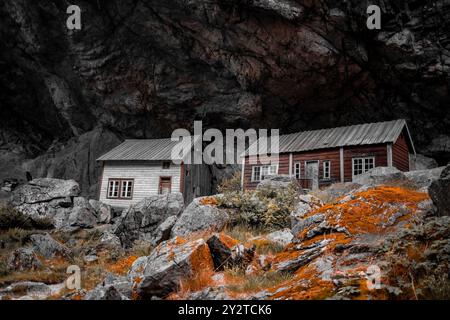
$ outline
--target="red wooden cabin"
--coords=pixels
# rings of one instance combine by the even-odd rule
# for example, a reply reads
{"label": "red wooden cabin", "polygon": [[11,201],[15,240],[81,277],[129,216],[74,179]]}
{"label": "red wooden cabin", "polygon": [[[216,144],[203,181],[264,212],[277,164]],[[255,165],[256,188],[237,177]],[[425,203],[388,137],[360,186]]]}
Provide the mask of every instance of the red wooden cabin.
{"label": "red wooden cabin", "polygon": [[[262,179],[271,175],[288,175],[297,179],[305,189],[314,189],[338,182],[351,182],[355,176],[363,173],[375,167],[381,167],[390,166],[395,167],[402,171],[409,171],[410,163],[410,154],[415,154],[415,150],[407,124],[405,120],[395,120],[386,122],[374,123],[302,132],[279,136],[279,155],[277,163],[263,164],[259,161],[258,154],[251,154],[247,150],[243,164],[242,185],[244,189],[254,189]],[[250,163],[250,159],[254,159],[257,163]]]}

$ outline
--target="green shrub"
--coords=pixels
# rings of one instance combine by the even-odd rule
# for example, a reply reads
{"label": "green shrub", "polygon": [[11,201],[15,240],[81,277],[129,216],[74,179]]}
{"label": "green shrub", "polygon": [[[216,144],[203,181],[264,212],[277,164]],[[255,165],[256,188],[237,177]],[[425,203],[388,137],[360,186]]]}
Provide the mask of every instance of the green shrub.
{"label": "green shrub", "polygon": [[255,228],[259,228],[267,230],[273,230],[290,227],[290,214],[293,210],[298,200],[299,191],[297,186],[292,184],[284,188],[278,188],[266,187],[260,188],[254,191],[236,192],[225,192],[222,196],[217,198],[219,207],[232,209],[233,219],[234,223],[247,225]]}
{"label": "green shrub", "polygon": [[223,179],[217,188],[218,193],[222,193],[239,192],[241,189],[241,171],[237,171],[235,172],[234,172],[233,176],[227,179]]}

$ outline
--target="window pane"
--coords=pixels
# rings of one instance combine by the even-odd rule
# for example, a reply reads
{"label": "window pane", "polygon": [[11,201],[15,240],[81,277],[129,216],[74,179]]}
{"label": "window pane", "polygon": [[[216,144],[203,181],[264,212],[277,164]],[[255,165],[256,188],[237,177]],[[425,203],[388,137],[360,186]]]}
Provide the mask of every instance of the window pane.
{"label": "window pane", "polygon": [[261,168],[262,167],[256,166],[253,167],[253,171],[252,180],[254,181],[258,181],[260,180],[260,176]]}
{"label": "window pane", "polygon": [[295,163],[295,177],[296,179],[300,179],[300,163]]}
{"label": "window pane", "polygon": [[324,164],[323,168],[324,174],[323,172],[324,178],[325,179],[329,179],[330,177],[330,163],[329,161],[325,161]]}

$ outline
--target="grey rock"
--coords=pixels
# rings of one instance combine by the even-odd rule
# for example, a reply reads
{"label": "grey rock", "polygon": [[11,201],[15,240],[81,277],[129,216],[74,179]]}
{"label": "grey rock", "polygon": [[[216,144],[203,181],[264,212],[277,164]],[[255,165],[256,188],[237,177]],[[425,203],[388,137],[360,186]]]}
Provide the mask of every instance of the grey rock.
{"label": "grey rock", "polygon": [[189,293],[187,297],[184,297],[185,300],[232,300],[232,299],[226,291],[224,287],[220,286],[221,287],[211,287],[204,289],[200,291],[194,292]]}
{"label": "grey rock", "polygon": [[12,203],[13,206],[18,206],[24,204],[34,204],[42,202],[48,202],[55,199],[59,199],[64,202],[67,197],[77,197],[80,191],[78,183],[73,180],[67,180],[47,178],[41,178],[39,179],[35,179],[17,188],[13,194]]}
{"label": "grey rock", "polygon": [[294,1],[288,0],[255,0],[251,2],[253,6],[274,12],[285,18],[289,20],[293,20],[298,19],[302,17],[304,12],[304,8],[299,4]]}
{"label": "grey rock", "polygon": [[450,164],[443,170],[439,179],[433,182],[429,188],[429,193],[431,198],[437,209],[438,214],[441,216],[450,216]]}
{"label": "grey rock", "polygon": [[280,262],[273,265],[274,269],[280,272],[294,272],[300,268],[318,257],[322,254],[322,249],[321,245],[310,249],[303,250],[301,254],[296,257],[292,259],[288,259]]}
{"label": "grey rock", "polygon": [[405,172],[405,176],[408,180],[412,182],[416,188],[428,188],[435,180],[439,179],[439,178],[445,167],[440,167],[436,168],[423,170],[418,170],[407,172]]}
{"label": "grey rock", "polygon": [[7,262],[7,266],[8,270],[13,271],[19,271],[36,270],[43,266],[42,265],[32,248],[18,248],[11,253],[9,257]]}
{"label": "grey rock", "polygon": [[168,240],[170,237],[171,231],[177,220],[177,216],[173,215],[174,216],[170,216],[159,225],[154,232],[150,241],[150,242],[152,246],[156,246],[157,245],[163,241]]}
{"label": "grey rock", "polygon": [[303,219],[302,219],[297,222],[292,229],[292,234],[296,236],[304,230],[309,227],[315,224],[319,224],[323,222],[325,218],[324,214],[317,214]]}
{"label": "grey rock", "polygon": [[296,206],[293,212],[292,211],[290,215],[291,221],[291,227],[294,227],[303,217],[305,215],[311,211],[320,207],[323,205],[323,202],[318,198],[312,195],[306,194],[308,195],[300,195],[299,197],[299,201]]}
{"label": "grey rock", "polygon": [[171,236],[185,236],[191,233],[204,230],[221,231],[229,220],[230,218],[226,210],[218,208],[217,206],[211,205],[205,205],[201,204],[202,198],[195,198],[188,206],[179,217],[172,229]]}
{"label": "grey rock", "polygon": [[57,179],[43,178],[33,180],[17,188],[14,192],[10,202],[10,206],[23,213],[35,217],[43,217],[50,218],[55,220],[55,224],[58,228],[63,225],[67,215],[70,210],[66,209],[72,205],[71,199],[81,193],[78,184],[73,180],[65,180]]}
{"label": "grey rock", "polygon": [[177,216],[181,213],[184,203],[182,193],[172,193],[170,194],[149,196],[136,204],[125,210],[115,226],[113,232],[116,235],[120,238],[123,247],[131,247],[136,240],[144,240],[151,239],[156,231],[157,227],[169,217],[172,216]]}
{"label": "grey rock", "polygon": [[95,254],[87,254],[89,255],[85,255],[83,259],[86,263],[90,263],[98,260],[98,256]]}
{"label": "grey rock", "polygon": [[42,300],[46,299],[52,295],[60,293],[65,287],[65,283],[50,285],[41,282],[24,281],[20,282],[17,282],[10,285],[4,289],[0,291],[0,297],[5,295],[12,296],[12,299],[17,300]]}
{"label": "grey rock", "polygon": [[277,244],[281,246],[286,246],[290,243],[292,242],[294,236],[293,235],[290,229],[285,229],[281,230],[275,231],[266,235],[267,240],[268,240]]}
{"label": "grey rock", "polygon": [[106,248],[113,249],[117,248],[121,248],[121,243],[120,238],[111,232],[110,231],[107,231],[103,232],[100,238],[100,246]]}
{"label": "grey rock", "polygon": [[128,300],[131,298],[132,290],[132,284],[127,277],[119,276],[109,273],[106,277],[103,282],[98,285],[92,290],[86,293],[84,300]]}
{"label": "grey rock", "polygon": [[148,255],[146,263],[133,264],[132,269],[129,273],[136,273],[135,269],[144,267],[141,280],[137,287],[137,293],[143,298],[152,296],[163,297],[178,288],[179,282],[182,278],[193,276],[195,272],[212,266],[212,261],[194,259],[196,263],[200,263],[200,265],[193,265],[193,257],[203,257],[211,260],[209,248],[203,239],[189,242],[182,244],[177,244],[176,239],[163,242]]}
{"label": "grey rock", "polygon": [[109,224],[111,221],[113,217],[113,210],[111,206],[96,200],[90,198],[89,203],[91,207],[92,207],[95,212],[97,217],[98,217],[98,223],[103,224]]}
{"label": "grey rock", "polygon": [[74,205],[72,209],[68,218],[68,225],[72,227],[92,228],[96,225],[97,221],[96,213],[87,200],[83,197],[74,197]]}
{"label": "grey rock", "polygon": [[354,177],[353,182],[358,184],[367,186],[372,185],[377,185],[391,182],[392,181],[405,180],[405,176],[403,172],[394,167],[377,167],[372,169],[365,173],[358,175]]}
{"label": "grey rock", "polygon": [[272,189],[286,188],[293,185],[297,185],[297,183],[296,179],[287,175],[273,175],[275,176],[270,176],[265,178],[265,179],[258,183],[257,187],[258,189],[263,188],[274,188]]}
{"label": "grey rock", "polygon": [[410,155],[410,170],[412,171],[433,169],[438,167],[438,163],[433,158],[427,157],[421,154],[418,154],[414,155]]}
{"label": "grey rock", "polygon": [[139,280],[142,276],[148,261],[148,257],[144,256],[136,259],[133,263],[130,269],[127,274],[127,280],[133,283],[139,278]]}
{"label": "grey rock", "polygon": [[30,240],[33,248],[35,252],[47,259],[55,258],[56,256],[67,257],[70,255],[70,251],[67,247],[53,239],[48,232],[44,234],[34,234],[30,236]]}

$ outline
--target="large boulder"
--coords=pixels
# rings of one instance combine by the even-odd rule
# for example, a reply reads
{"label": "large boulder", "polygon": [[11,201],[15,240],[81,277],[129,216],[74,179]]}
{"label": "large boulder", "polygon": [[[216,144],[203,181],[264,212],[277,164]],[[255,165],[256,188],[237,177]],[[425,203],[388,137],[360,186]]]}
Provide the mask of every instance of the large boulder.
{"label": "large boulder", "polygon": [[316,209],[322,206],[323,202],[318,198],[313,195],[308,194],[306,195],[300,195],[299,197],[299,201],[294,209],[294,211],[290,213],[291,223],[291,227],[293,228],[305,215],[311,211]]}
{"label": "large boulder", "polygon": [[207,241],[211,254],[214,264],[215,270],[222,270],[226,267],[237,267],[241,268],[245,270],[247,266],[253,259],[255,251],[255,248],[253,247],[248,248],[241,244],[236,240],[222,233],[216,233],[211,236]]}
{"label": "large boulder", "polygon": [[151,241],[158,226],[170,216],[177,216],[181,213],[184,203],[183,197],[181,193],[169,193],[171,194],[159,195],[154,195],[146,198],[125,210],[122,214],[115,226],[113,233],[119,237],[123,246],[126,247],[131,247],[136,240],[144,240]]}
{"label": "large boulder", "polygon": [[156,229],[150,242],[152,246],[156,246],[157,245],[163,241],[168,240],[170,237],[171,231],[177,220],[177,216],[173,215],[175,216],[170,216],[159,225]]}
{"label": "large boulder", "polygon": [[111,221],[113,217],[113,210],[111,206],[97,200],[91,199],[89,201],[90,206],[92,207],[96,214],[98,221],[98,223],[103,224],[109,224]]}
{"label": "large boulder", "polygon": [[72,227],[92,228],[96,225],[97,221],[96,213],[94,209],[90,204],[88,200],[83,197],[75,197],[73,203],[73,207],[68,218],[68,225]]}
{"label": "large boulder", "polygon": [[257,187],[258,189],[263,188],[274,188],[272,189],[286,188],[293,185],[297,185],[297,182],[295,178],[287,175],[273,175],[275,176],[270,176],[265,178],[265,179],[258,183]]}
{"label": "large boulder", "polygon": [[80,191],[78,183],[73,180],[67,180],[48,178],[41,178],[39,179],[35,179],[20,187],[15,190],[12,201],[13,203],[18,205],[23,204],[33,204],[41,202],[47,202],[56,199],[64,199],[67,197],[74,197],[79,195]]}
{"label": "large boulder", "polygon": [[285,229],[275,231],[266,235],[265,238],[271,242],[283,247],[286,246],[291,243],[294,237],[290,229],[285,228]]}
{"label": "large boulder", "polygon": [[49,285],[41,282],[25,281],[19,281],[21,282],[16,282],[10,285],[4,289],[0,290],[0,299],[1,301],[3,296],[8,296],[9,299],[20,300],[44,300],[49,298],[50,296],[59,294],[66,288],[64,283]]}
{"label": "large boulder", "polygon": [[73,180],[67,180],[47,178],[42,178],[40,179],[35,179],[21,186],[14,190],[10,205],[14,208],[23,213],[33,216],[48,216],[53,217],[59,208],[66,208],[72,206],[72,198],[78,196],[81,191],[77,182]]}
{"label": "large boulder", "polygon": [[[9,205],[19,211],[32,217],[49,218],[57,229],[69,228],[91,228],[95,226],[97,222],[97,212],[91,205],[88,200],[82,197],[78,197],[80,191],[78,183],[73,180],[68,180],[45,178],[33,180],[15,190]],[[102,208],[98,210],[102,216],[100,220],[103,222],[109,219],[101,212],[105,211],[102,206]]]}
{"label": "large boulder", "polygon": [[55,240],[47,233],[43,234],[34,234],[30,236],[30,240],[33,248],[35,252],[46,259],[50,259],[58,256],[62,257],[66,257],[70,255],[70,251],[67,247]]}
{"label": "large boulder", "polygon": [[108,274],[105,279],[92,290],[86,293],[84,300],[129,300],[132,295],[132,284],[126,276],[119,276],[109,273]]}
{"label": "large boulder", "polygon": [[429,188],[429,193],[431,198],[437,209],[438,214],[442,216],[450,216],[450,164],[443,170],[439,179],[434,181]]}
{"label": "large boulder", "polygon": [[218,208],[212,201],[208,201],[214,197],[203,197],[194,199],[179,217],[172,229],[171,237],[178,236],[185,236],[191,233],[204,230],[219,231],[223,229],[230,218],[226,210]]}
{"label": "large boulder", "polygon": [[213,270],[213,263],[208,245],[202,238],[191,242],[186,242],[177,237],[162,243],[144,260],[140,259],[134,262],[129,274],[134,274],[137,294],[143,298],[156,296],[159,297],[164,297],[178,288],[181,280],[192,277],[208,270]]}
{"label": "large boulder", "polygon": [[13,271],[22,271],[35,270],[39,269],[42,265],[38,259],[33,249],[31,248],[18,248],[11,253],[8,259],[7,266],[8,270]]}
{"label": "large boulder", "polygon": [[438,167],[438,163],[434,159],[420,154],[415,154],[417,155],[410,155],[410,170],[414,171],[419,170],[424,170],[433,169]]}
{"label": "large boulder", "polygon": [[353,182],[362,185],[372,185],[370,186],[388,183],[394,181],[405,180],[405,176],[403,172],[394,167],[377,167],[372,169],[365,173],[358,175],[354,177]]}
{"label": "large boulder", "polygon": [[426,189],[427,188],[431,185],[433,181],[438,180],[445,167],[440,167],[436,168],[423,170],[418,170],[407,172],[404,173],[406,178],[417,188],[422,188]]}

